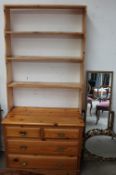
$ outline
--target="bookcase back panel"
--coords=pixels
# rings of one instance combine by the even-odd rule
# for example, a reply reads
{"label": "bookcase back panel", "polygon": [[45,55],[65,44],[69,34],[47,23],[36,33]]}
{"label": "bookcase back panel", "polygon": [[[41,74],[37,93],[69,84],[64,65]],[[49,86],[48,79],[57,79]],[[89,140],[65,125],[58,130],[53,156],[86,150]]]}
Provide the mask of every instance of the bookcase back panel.
{"label": "bookcase back panel", "polygon": [[46,107],[65,107],[69,108],[74,107],[79,107],[79,95],[78,90],[74,90],[60,89],[27,89],[17,88],[13,90],[14,96],[14,106],[23,106]]}
{"label": "bookcase back panel", "polygon": [[12,38],[12,53],[13,55],[34,56],[39,56],[37,55],[44,56],[68,56],[73,57],[73,56],[77,57],[81,56],[81,42],[83,42],[79,39],[63,38],[55,38],[40,36],[27,36],[19,37],[17,36]]}
{"label": "bookcase back panel", "polygon": [[79,64],[71,63],[50,63],[32,62],[14,62],[13,65],[13,80],[16,81],[28,81],[35,82],[33,81],[42,82],[80,82],[80,66]]}
{"label": "bookcase back panel", "polygon": [[11,27],[12,31],[63,31],[82,32],[82,15],[79,15],[75,13],[63,13],[63,11],[55,10],[18,10],[19,11],[12,10],[11,13]]}

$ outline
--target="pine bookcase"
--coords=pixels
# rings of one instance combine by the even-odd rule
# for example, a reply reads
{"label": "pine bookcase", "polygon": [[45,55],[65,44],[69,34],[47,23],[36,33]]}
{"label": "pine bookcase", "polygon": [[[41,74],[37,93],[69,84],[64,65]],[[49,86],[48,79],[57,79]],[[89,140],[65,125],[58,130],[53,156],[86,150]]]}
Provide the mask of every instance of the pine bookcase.
{"label": "pine bookcase", "polygon": [[[81,151],[83,139],[83,133],[84,123],[81,116],[81,112],[83,103],[84,83],[84,62],[85,52],[86,30],[86,6],[78,5],[4,5],[5,23],[5,33],[6,55],[7,83],[8,114],[6,116],[3,120],[2,123],[4,127],[5,147],[6,153],[6,162],[8,168],[33,169],[44,175],[79,175],[80,171],[80,165]],[[49,81],[45,82],[37,81],[18,81],[14,80],[13,69],[13,65],[16,61],[18,64],[21,62],[29,63],[27,62],[59,63],[76,64],[80,66],[80,78],[79,82],[53,82]],[[14,100],[15,102],[14,89],[22,89],[20,88],[29,89],[35,88],[39,90],[39,88],[50,89],[66,89],[77,90],[79,93],[79,104],[76,108],[48,107],[40,107],[20,106],[16,106]],[[40,54],[36,55],[23,55],[23,52],[18,55],[14,54],[13,47],[13,37],[18,39],[23,38],[33,37],[38,38],[46,38],[47,40],[59,38],[62,39],[68,39],[79,40],[80,44],[80,48],[79,55],[74,54],[70,55],[59,54],[45,55]],[[55,22],[58,21],[58,23],[55,27],[53,19],[53,29],[45,30],[41,27],[33,30],[16,30],[12,28],[13,22],[12,14],[14,11],[18,14],[24,13],[32,11],[35,14],[39,13],[40,15],[46,13],[51,15],[49,23],[55,15],[64,15],[68,18],[69,22],[73,21],[73,17],[75,15],[79,16],[80,25],[78,31],[78,24],[76,29],[67,26],[66,26],[64,31],[61,27],[65,26],[65,22],[60,26],[60,18],[56,18]],[[74,21],[78,21],[78,19]]]}

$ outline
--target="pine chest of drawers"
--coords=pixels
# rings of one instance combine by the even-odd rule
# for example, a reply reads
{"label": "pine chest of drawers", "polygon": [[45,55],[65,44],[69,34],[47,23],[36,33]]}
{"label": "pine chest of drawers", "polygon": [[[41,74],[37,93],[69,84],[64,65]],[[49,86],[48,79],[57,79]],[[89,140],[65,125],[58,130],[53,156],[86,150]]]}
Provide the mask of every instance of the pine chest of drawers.
{"label": "pine chest of drawers", "polygon": [[6,117],[2,122],[4,126],[5,147],[6,153],[6,157],[7,167],[10,168],[33,169],[37,170],[40,174],[45,175],[78,175],[80,171],[80,159],[81,153],[82,137],[84,124],[82,119],[78,110],[74,109],[61,109],[39,108],[16,107],[11,110]]}

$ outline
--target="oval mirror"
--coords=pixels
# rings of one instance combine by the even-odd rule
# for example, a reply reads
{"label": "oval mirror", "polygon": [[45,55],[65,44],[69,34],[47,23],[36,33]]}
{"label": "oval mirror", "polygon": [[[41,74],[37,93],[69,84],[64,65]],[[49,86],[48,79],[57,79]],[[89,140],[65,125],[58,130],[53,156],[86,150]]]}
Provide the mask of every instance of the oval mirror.
{"label": "oval mirror", "polygon": [[86,148],[90,153],[100,157],[102,157],[106,159],[116,158],[116,141],[114,138],[113,140],[111,136],[102,135],[98,135],[100,136],[96,136],[89,138],[86,142]]}

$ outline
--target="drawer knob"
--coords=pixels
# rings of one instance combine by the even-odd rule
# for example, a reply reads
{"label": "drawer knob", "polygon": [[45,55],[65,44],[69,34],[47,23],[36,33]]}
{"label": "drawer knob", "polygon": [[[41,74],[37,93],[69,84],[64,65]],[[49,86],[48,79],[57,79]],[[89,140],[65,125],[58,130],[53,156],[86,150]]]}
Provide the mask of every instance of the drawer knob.
{"label": "drawer knob", "polygon": [[27,148],[27,146],[25,145],[21,145],[20,148],[22,150],[26,150]]}
{"label": "drawer knob", "polygon": [[60,132],[56,135],[60,138],[66,138],[66,135],[64,133]]}
{"label": "drawer knob", "polygon": [[15,162],[19,162],[19,159],[18,158],[14,158],[13,161]]}
{"label": "drawer knob", "polygon": [[20,131],[19,133],[22,137],[26,137],[27,136],[27,132],[25,131]]}
{"label": "drawer knob", "polygon": [[24,161],[19,164],[24,167],[27,166],[28,163]]}
{"label": "drawer knob", "polygon": [[65,149],[64,147],[60,146],[56,149],[56,153],[57,152],[63,153]]}
{"label": "drawer knob", "polygon": [[63,169],[64,168],[64,164],[62,163],[56,163],[56,165],[55,166],[59,169]]}

